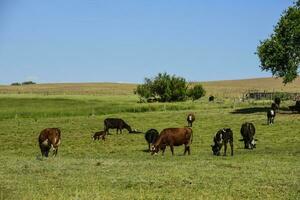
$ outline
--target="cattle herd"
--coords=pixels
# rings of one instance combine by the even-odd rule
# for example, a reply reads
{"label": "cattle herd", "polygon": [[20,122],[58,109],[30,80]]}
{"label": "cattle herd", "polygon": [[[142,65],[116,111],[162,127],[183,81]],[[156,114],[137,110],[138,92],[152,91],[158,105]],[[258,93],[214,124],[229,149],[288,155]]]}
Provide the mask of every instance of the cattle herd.
{"label": "cattle herd", "polygon": [[[148,145],[148,150],[152,155],[157,153],[161,150],[163,156],[167,146],[169,146],[173,156],[174,154],[174,146],[179,146],[184,145],[184,156],[187,152],[190,156],[190,149],[193,139],[193,133],[192,126],[196,116],[192,113],[189,113],[186,118],[188,126],[181,128],[169,128],[163,129],[160,133],[155,129],[152,128],[145,132],[145,139]],[[48,157],[50,149],[53,149],[53,156],[56,156],[58,151],[58,147],[61,141],[61,132],[59,128],[47,128],[42,130],[38,138],[39,145],[42,156]],[[213,155],[220,156],[222,147],[224,146],[224,151],[223,155],[226,156],[227,144],[229,143],[231,150],[231,156],[233,156],[233,131],[229,128],[224,128],[219,130],[218,130],[213,139],[213,143],[211,146]],[[130,133],[142,133],[133,129],[124,120],[117,118],[108,118],[104,120],[104,130],[97,132],[92,136],[93,140],[104,140],[109,133],[109,129],[116,129],[117,133],[121,133],[124,128]],[[254,138],[256,130],[254,124],[249,122],[246,122],[241,125],[240,133],[243,138],[239,140],[244,142],[244,149],[251,149],[256,148],[256,143],[257,139]],[[271,107],[267,112],[267,124],[274,124],[274,119],[277,111],[280,105],[280,99],[275,99],[274,103],[272,103]]]}

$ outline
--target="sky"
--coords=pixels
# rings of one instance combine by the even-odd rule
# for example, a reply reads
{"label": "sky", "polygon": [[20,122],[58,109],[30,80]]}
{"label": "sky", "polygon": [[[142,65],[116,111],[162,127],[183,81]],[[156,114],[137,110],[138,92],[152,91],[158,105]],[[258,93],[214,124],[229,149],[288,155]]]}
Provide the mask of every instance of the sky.
{"label": "sky", "polygon": [[284,10],[293,4],[293,0],[167,0],[53,0],[49,1],[33,0],[0,0],[0,84],[9,84],[13,82],[34,81],[38,83],[84,82],[107,82],[142,83],[145,77],[153,77],[160,72],[165,72],[186,78],[187,81],[203,81],[240,79],[262,77],[271,77],[271,72],[262,72],[259,66],[259,60],[255,53],[259,41],[269,37]]}

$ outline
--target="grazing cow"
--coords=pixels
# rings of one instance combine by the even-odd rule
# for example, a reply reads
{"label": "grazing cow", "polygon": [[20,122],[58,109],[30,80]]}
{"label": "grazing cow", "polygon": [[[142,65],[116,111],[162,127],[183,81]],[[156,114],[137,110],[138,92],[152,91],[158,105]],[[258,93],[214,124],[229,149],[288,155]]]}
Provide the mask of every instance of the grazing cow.
{"label": "grazing cow", "polygon": [[296,111],[300,112],[300,100],[296,101],[296,104],[293,106],[289,106],[289,109],[292,111]]}
{"label": "grazing cow", "polygon": [[267,116],[267,124],[270,125],[270,124],[274,124],[274,119],[276,115],[276,111],[274,109],[270,109],[269,111],[268,109]]}
{"label": "grazing cow", "polygon": [[277,106],[279,108],[281,103],[281,99],[279,97],[275,97],[274,102]]}
{"label": "grazing cow", "polygon": [[214,96],[210,96],[209,98],[209,102],[213,102],[215,97]]}
{"label": "grazing cow", "polygon": [[147,141],[148,145],[148,149],[150,152],[150,144],[153,145],[156,141],[159,135],[158,131],[155,129],[152,129],[148,130],[145,134],[145,140]]}
{"label": "grazing cow", "polygon": [[152,154],[157,154],[160,149],[162,150],[162,154],[163,156],[167,145],[168,146],[170,146],[170,149],[172,153],[173,156],[174,154],[174,146],[186,145],[185,146],[184,155],[185,155],[187,151],[190,156],[190,146],[192,142],[193,133],[191,128],[190,128],[184,127],[186,128],[167,128],[162,131],[154,144],[151,148]]}
{"label": "grazing cow", "polygon": [[256,143],[254,138],[255,132],[255,127],[253,123],[245,122],[247,123],[242,124],[241,129],[240,131],[243,138],[239,141],[244,141],[244,148],[247,149],[251,149],[256,148]]}
{"label": "grazing cow", "polygon": [[100,137],[103,141],[104,139],[105,141],[106,131],[99,131],[95,133],[94,132],[93,138],[92,136],[93,140],[100,140]]}
{"label": "grazing cow", "polygon": [[49,152],[52,147],[53,150],[53,156],[56,156],[58,151],[58,147],[61,141],[61,133],[60,129],[56,128],[47,128],[43,130],[42,130],[40,134],[38,139],[39,145],[42,155],[43,156],[48,157]]}
{"label": "grazing cow", "polygon": [[192,127],[192,125],[195,120],[195,115],[192,113],[190,113],[190,115],[189,113],[187,117],[188,127]]}
{"label": "grazing cow", "polygon": [[227,147],[227,143],[229,142],[231,149],[231,156],[233,156],[233,133],[231,129],[229,128],[225,128],[220,130],[216,133],[216,134],[213,140],[214,144],[212,145],[211,145],[213,153],[213,155],[215,155],[219,156],[220,154],[221,149],[224,144],[224,154],[222,155],[226,156]]}
{"label": "grazing cow", "polygon": [[130,134],[132,131],[131,127],[123,120],[118,118],[108,118],[104,120],[104,131],[106,131],[109,135],[109,129],[117,129],[117,134],[118,134],[119,129],[121,134],[122,133],[122,129],[127,129]]}

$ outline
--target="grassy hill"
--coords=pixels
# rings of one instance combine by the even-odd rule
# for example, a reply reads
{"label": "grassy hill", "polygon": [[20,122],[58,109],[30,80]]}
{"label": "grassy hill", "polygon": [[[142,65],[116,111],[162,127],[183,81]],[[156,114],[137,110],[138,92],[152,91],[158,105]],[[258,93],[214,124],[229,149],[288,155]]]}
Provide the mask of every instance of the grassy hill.
{"label": "grassy hill", "polygon": [[[134,89],[136,89],[137,84],[111,83],[61,83],[59,84],[42,84],[19,86],[0,86],[0,94],[31,94],[54,95],[128,95],[133,94]],[[201,82],[207,91],[207,95],[212,95],[224,97],[241,97],[242,94],[250,90],[270,91],[299,92],[300,90],[300,78],[297,79],[292,83],[286,85],[282,84],[282,79],[270,78],[260,78],[256,79],[232,80],[220,81]]]}
{"label": "grassy hill", "polygon": [[[121,84],[98,83],[94,84],[45,84],[19,87],[5,86],[0,87],[0,192],[0,199],[300,199],[300,146],[300,115],[287,112],[286,108],[292,102],[283,102],[281,110],[277,115],[273,126],[266,125],[266,111],[271,101],[237,102],[229,99],[219,102],[209,103],[206,98],[195,102],[190,101],[177,103],[137,103],[138,97],[132,94],[135,84]],[[186,125],[186,115],[190,112],[196,113],[196,120],[193,126],[194,137],[190,156],[182,156],[184,147],[175,147],[175,156],[172,156],[168,147],[165,156],[152,156],[146,151],[147,147],[143,134],[129,134],[125,131],[118,135],[113,131],[105,141],[93,141],[91,137],[94,131],[103,129],[103,120],[108,117],[121,117],[134,128],[143,131],[154,128],[160,131],[167,127],[182,127]],[[40,131],[47,127],[59,127],[62,132],[62,142],[57,157],[45,159],[41,158],[37,140]],[[230,127],[234,134],[234,156],[213,156],[210,147],[215,133],[222,127]],[[217,94],[226,94],[226,88],[233,88],[237,92],[254,87],[267,88],[268,84],[258,84],[259,80],[255,81],[248,80],[238,81],[226,81],[203,83],[209,91],[217,91]],[[253,150],[243,150],[243,143],[238,141],[241,137],[239,132],[241,124],[247,121],[253,122],[256,127],[257,148]],[[264,79],[270,83],[274,83],[278,80]],[[289,89],[294,90],[290,84]],[[280,89],[280,84],[275,87]]]}

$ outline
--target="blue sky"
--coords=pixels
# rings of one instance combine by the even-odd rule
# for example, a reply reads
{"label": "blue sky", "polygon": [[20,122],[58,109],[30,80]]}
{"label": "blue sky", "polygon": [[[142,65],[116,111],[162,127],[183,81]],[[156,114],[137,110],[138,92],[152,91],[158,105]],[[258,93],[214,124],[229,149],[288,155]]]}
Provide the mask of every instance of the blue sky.
{"label": "blue sky", "polygon": [[125,82],[138,83],[143,82],[144,77],[152,77],[161,71],[185,77],[189,81],[197,81],[238,79],[258,77],[270,77],[271,73],[260,71],[258,58],[254,53],[259,42],[270,35],[281,14],[294,1],[286,0],[197,0],[97,0],[53,0],[49,1],[33,0],[0,0],[0,84],[6,84],[31,80],[41,83],[56,82]]}

